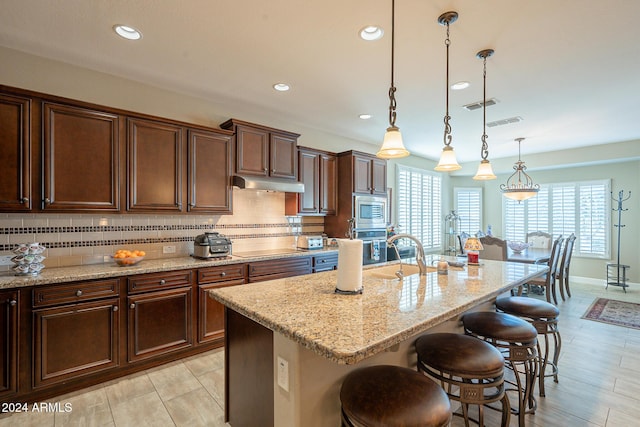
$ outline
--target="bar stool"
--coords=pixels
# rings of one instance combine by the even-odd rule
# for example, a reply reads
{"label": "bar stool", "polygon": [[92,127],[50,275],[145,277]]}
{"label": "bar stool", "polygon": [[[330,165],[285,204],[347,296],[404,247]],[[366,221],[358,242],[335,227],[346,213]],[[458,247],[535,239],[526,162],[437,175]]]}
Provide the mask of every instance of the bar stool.
{"label": "bar stool", "polygon": [[[518,415],[518,422],[520,427],[525,426],[525,413],[535,413],[537,405],[533,392],[538,366],[537,339],[537,331],[532,325],[524,320],[510,314],[490,312],[474,312],[466,314],[462,317],[463,326],[466,334],[479,338],[495,346],[502,354],[505,360],[505,366],[513,372],[513,381],[505,380],[505,382],[514,388],[505,388],[506,392],[517,392],[518,398],[518,408],[511,408],[511,412]],[[521,374],[524,378],[524,384],[522,379]]]}
{"label": "bar stool", "polygon": [[342,409],[342,425],[350,427],[387,427],[414,426],[432,427],[449,426],[452,417],[450,403],[446,394],[435,382],[411,369],[397,366],[385,365],[379,365],[362,368],[349,373],[342,383],[340,394]]}
{"label": "bar stool", "polygon": [[[539,381],[539,396],[545,397],[544,377],[554,377],[554,382],[558,383],[558,361],[561,349],[561,337],[558,328],[558,323],[559,309],[552,304],[534,298],[522,297],[502,297],[495,300],[495,304],[498,311],[517,316],[532,324],[538,334],[544,336],[544,354],[542,350],[539,338],[537,348],[539,356],[539,369],[538,373]],[[551,340],[551,336],[553,343],[553,356],[551,361],[549,361],[550,346]],[[551,372],[547,373],[547,366],[551,366]]]}
{"label": "bar stool", "polygon": [[473,421],[477,422],[480,426],[484,426],[484,406],[494,409],[490,404],[498,401],[502,401],[502,427],[509,426],[510,408],[509,401],[504,389],[504,358],[497,349],[485,342],[466,335],[451,333],[435,333],[421,336],[416,341],[415,346],[418,357],[418,370],[437,380],[446,391],[450,399],[459,402],[462,407],[462,416],[465,422],[465,426],[469,426],[469,405],[478,405],[478,419]]}

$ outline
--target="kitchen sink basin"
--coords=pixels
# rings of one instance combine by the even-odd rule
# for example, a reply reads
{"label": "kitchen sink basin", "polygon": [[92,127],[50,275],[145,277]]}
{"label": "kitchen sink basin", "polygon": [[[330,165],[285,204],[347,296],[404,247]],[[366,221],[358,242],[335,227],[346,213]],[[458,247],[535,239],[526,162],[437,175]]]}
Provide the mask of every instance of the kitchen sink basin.
{"label": "kitchen sink basin", "polygon": [[[363,271],[363,274],[369,276],[381,278],[386,279],[394,279],[398,278],[396,274],[400,269],[400,264],[394,264]],[[413,264],[403,264],[402,269],[404,277],[416,274],[419,274],[420,271],[418,266]],[[436,271],[436,268],[431,266],[427,266],[427,272],[431,272]]]}

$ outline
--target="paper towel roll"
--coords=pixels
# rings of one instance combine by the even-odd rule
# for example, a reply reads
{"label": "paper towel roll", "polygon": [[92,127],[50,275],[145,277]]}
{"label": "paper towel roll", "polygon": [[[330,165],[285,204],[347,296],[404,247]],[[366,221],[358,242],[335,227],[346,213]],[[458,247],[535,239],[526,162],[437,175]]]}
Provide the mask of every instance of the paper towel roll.
{"label": "paper towel roll", "polygon": [[362,240],[338,239],[338,255],[337,278],[337,289],[346,292],[356,292],[362,289],[362,276],[363,244]]}

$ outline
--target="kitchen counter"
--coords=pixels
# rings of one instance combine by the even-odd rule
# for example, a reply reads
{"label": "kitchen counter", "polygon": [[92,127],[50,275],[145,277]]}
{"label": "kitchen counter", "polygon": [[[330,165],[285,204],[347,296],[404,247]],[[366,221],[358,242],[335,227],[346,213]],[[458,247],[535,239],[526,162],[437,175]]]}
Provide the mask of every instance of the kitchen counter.
{"label": "kitchen counter", "polygon": [[[334,271],[213,290],[209,294],[227,307],[226,371],[227,420],[233,425],[250,425],[257,420],[273,420],[275,426],[311,426],[338,425],[340,421],[339,389],[344,376],[358,367],[379,364],[391,364],[415,368],[415,351],[412,345],[418,335],[441,330],[461,332],[459,318],[466,311],[493,309],[494,298],[547,271],[548,267],[541,265],[482,260],[480,266],[450,267],[448,275],[439,275],[434,271],[424,276],[408,275],[401,281],[393,276],[397,262],[366,269],[363,273],[363,294],[343,295],[334,293],[338,274]],[[281,370],[286,370],[282,386],[276,381]],[[258,400],[262,400],[261,408],[271,408],[262,412],[254,406]],[[429,262],[437,257],[427,257]]]}
{"label": "kitchen counter", "polygon": [[327,248],[313,251],[303,250],[276,250],[262,251],[258,254],[254,253],[250,256],[234,256],[216,259],[198,259],[186,256],[182,257],[159,259],[144,259],[136,266],[121,267],[112,262],[101,264],[84,265],[65,267],[45,268],[36,276],[16,276],[13,271],[0,273],[0,289],[18,288],[32,286],[124,276],[167,271],[208,267],[251,262],[289,257],[298,257],[330,252],[337,252],[337,248]]}

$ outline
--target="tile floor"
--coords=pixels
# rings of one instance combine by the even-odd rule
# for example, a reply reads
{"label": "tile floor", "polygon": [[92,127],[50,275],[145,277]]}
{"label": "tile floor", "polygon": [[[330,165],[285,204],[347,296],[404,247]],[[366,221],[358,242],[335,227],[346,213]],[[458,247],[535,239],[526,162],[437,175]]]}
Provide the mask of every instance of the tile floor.
{"label": "tile floor", "polygon": [[[640,425],[640,330],[627,328],[581,319],[587,308],[597,296],[640,303],[640,291],[632,286],[624,293],[621,288],[572,283],[573,297],[558,305],[561,311],[560,325],[563,342],[560,364],[560,381],[557,385],[549,378],[546,383],[547,398],[538,398],[538,409],[535,415],[527,415],[527,425],[536,427],[577,426],[623,427]],[[224,426],[224,354],[222,350],[216,350],[53,399],[50,402],[71,403],[73,411],[66,413],[29,413],[0,416],[0,426],[48,426],[52,427],[83,426],[152,427],[175,426]],[[500,425],[495,415],[488,420],[488,425]],[[454,416],[453,427],[463,425],[460,418]],[[517,426],[517,417],[511,417],[511,426]]]}

